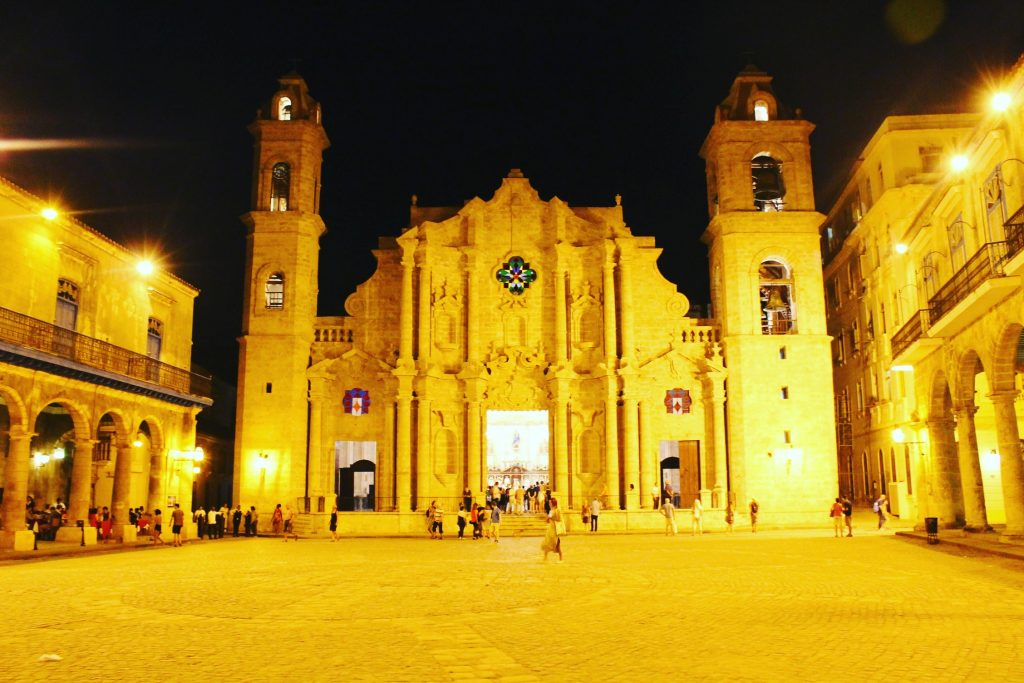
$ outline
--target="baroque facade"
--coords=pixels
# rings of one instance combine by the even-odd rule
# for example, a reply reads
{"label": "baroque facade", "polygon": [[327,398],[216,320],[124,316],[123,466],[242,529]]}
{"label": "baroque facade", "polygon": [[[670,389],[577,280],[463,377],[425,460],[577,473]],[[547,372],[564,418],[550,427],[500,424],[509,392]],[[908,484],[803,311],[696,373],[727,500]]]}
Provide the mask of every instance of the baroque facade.
{"label": "baroque facade", "polygon": [[1005,536],[1024,536],[1024,480],[1018,424],[1024,294],[1020,284],[1024,263],[1024,138],[1024,58],[1005,75],[988,113],[888,117],[868,143],[822,228],[830,332],[833,342],[840,487],[866,502],[886,493],[893,513],[922,522],[932,516],[943,526],[983,530],[1002,523]]}
{"label": "baroque facade", "polygon": [[58,538],[95,542],[94,532],[87,536],[72,525],[86,519],[90,508],[107,506],[112,512],[114,537],[130,539],[136,529],[128,523],[128,508],[142,506],[151,511],[178,502],[188,510],[191,501],[196,414],[210,404],[209,379],[190,373],[193,306],[198,290],[163,269],[137,269],[140,257],[74,218],[56,213],[37,197],[0,178],[0,230],[5,248],[0,254],[0,448],[3,467],[3,547],[32,548],[32,532],[26,530],[26,504],[31,498],[38,507],[61,500],[68,505],[68,526],[58,531]]}
{"label": "baroque facade", "polygon": [[[834,425],[817,228],[823,217],[814,211],[808,138],[813,126],[776,103],[769,76],[753,68],[738,76],[701,151],[708,165],[711,221],[703,236],[711,252],[717,320],[687,318],[690,302],[656,268],[662,249],[627,226],[619,197],[611,206],[581,207],[542,197],[518,169],[512,170],[489,199],[475,198],[460,207],[426,207],[412,199],[409,226],[396,237],[380,237],[376,273],[345,300],[345,317],[317,317],[318,241],[325,227],[318,213],[322,151],[328,146],[319,106],[298,74],[289,74],[250,128],[256,140],[253,209],[243,220],[248,225],[246,291],[239,375],[234,500],[265,510],[285,502],[315,517],[337,502],[342,509],[371,510],[354,530],[420,530],[423,509],[436,498],[452,509],[466,487],[480,503],[489,484],[541,479],[570,508],[601,496],[609,514],[603,526],[658,524],[653,507],[667,484],[686,508],[698,497],[708,507],[723,509],[731,498],[745,511],[748,498],[756,497],[775,524],[805,523],[819,516],[836,491]],[[763,179],[759,195],[751,193],[751,173]]]}

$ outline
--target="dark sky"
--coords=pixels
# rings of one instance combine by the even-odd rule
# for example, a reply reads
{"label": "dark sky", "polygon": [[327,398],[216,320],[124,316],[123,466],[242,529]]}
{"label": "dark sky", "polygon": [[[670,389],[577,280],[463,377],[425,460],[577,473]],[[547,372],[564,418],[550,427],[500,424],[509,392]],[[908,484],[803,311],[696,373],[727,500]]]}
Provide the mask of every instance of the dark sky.
{"label": "dark sky", "polygon": [[[325,158],[322,212],[329,231],[322,241],[320,315],[340,315],[344,299],[373,272],[377,235],[395,235],[407,220],[410,194],[418,194],[422,205],[458,204],[473,196],[489,197],[511,167],[521,167],[545,200],[555,194],[574,205],[610,205],[619,192],[634,233],[654,236],[665,249],[659,267],[696,304],[707,300],[706,250],[698,240],[707,222],[703,165],[697,152],[735,75],[751,59],[775,77],[776,94],[819,126],[812,139],[819,206],[824,211],[859,150],[886,114],[978,109],[985,79],[1009,67],[1024,48],[1024,3],[1012,0],[897,0],[909,10],[894,32],[886,23],[887,2],[774,2],[399,3],[46,3],[9,3],[0,14],[0,173],[34,193],[80,212],[81,219],[126,245],[158,244],[173,272],[199,287],[194,330],[194,362],[233,382],[240,325],[244,231],[238,217],[250,208],[251,140],[245,128],[276,88],[276,78],[296,65],[324,109],[324,124],[333,144]],[[53,138],[100,142],[75,150],[2,151],[4,140]],[[919,43],[897,35],[923,25]],[[926,27],[935,7],[943,15],[932,32]]]}

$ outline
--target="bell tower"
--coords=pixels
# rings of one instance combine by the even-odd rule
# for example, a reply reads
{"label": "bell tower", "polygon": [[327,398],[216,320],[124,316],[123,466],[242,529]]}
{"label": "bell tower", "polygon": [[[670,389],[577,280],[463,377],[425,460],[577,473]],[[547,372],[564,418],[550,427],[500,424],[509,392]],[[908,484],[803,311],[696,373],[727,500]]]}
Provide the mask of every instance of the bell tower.
{"label": "bell tower", "polygon": [[835,496],[838,484],[833,405],[831,339],[826,332],[822,270],[818,230],[825,217],[815,210],[808,138],[815,126],[777,100],[770,75],[750,64],[735,79],[726,99],[716,108],[713,125],[700,151],[706,163],[709,223],[702,237],[708,246],[714,314],[721,327],[722,351],[728,371],[726,402],[730,484],[739,511],[745,511],[751,498],[757,499],[765,523],[798,523],[818,517]]}
{"label": "bell tower", "polygon": [[317,303],[319,240],[326,228],[319,214],[322,154],[330,144],[322,126],[321,105],[310,97],[305,81],[294,71],[279,79],[279,88],[248,128],[255,139],[251,210],[241,218],[247,229],[243,312],[238,384],[233,501],[245,505],[256,504],[259,511],[269,511],[273,503],[291,501],[306,494],[306,451],[308,406],[306,370],[309,363]]}

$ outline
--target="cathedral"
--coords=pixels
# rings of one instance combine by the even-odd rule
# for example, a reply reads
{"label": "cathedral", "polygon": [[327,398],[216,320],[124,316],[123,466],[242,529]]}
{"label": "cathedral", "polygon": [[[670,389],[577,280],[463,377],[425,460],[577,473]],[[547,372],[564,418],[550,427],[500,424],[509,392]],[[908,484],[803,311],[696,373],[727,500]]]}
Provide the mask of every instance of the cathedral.
{"label": "cathedral", "polygon": [[709,252],[714,319],[689,318],[690,301],[659,273],[657,261],[674,258],[627,224],[619,196],[611,206],[581,207],[541,193],[519,169],[512,169],[488,198],[474,198],[462,206],[422,207],[413,196],[408,228],[379,240],[376,272],[345,299],[345,316],[317,316],[319,239],[326,229],[318,211],[322,154],[329,144],[320,110],[300,75],[288,74],[249,128],[255,139],[252,209],[243,218],[248,230],[233,500],[265,510],[288,503],[316,530],[334,505],[345,512],[343,527],[359,534],[420,532],[423,512],[433,499],[456,509],[466,489],[480,503],[489,487],[545,483],[563,505],[575,510],[595,498],[602,500],[602,529],[660,528],[659,499],[668,492],[682,509],[702,500],[709,526],[721,523],[730,502],[742,514],[756,498],[763,522],[776,527],[819,523],[837,491],[831,349],[826,327],[818,229],[824,217],[815,211],[808,141],[814,126],[776,100],[770,76],[750,66],[737,76],[699,152],[707,164],[709,221],[702,235]]}

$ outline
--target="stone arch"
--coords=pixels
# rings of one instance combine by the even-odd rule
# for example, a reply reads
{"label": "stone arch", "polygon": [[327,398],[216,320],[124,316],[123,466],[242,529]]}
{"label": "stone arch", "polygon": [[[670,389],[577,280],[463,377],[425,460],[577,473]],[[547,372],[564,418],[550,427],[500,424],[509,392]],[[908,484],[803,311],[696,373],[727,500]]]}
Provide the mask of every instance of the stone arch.
{"label": "stone arch", "polygon": [[33,411],[34,415],[27,427],[31,430],[39,416],[46,407],[52,404],[59,404],[67,411],[71,418],[74,426],[75,440],[84,440],[91,439],[95,433],[92,427],[88,413],[78,402],[61,395],[53,397],[40,400],[38,409]]}
{"label": "stone arch", "polygon": [[97,436],[99,432],[99,425],[107,415],[110,415],[115,427],[114,433],[117,438],[117,445],[126,445],[131,443],[134,433],[129,431],[129,426],[131,422],[123,413],[120,408],[107,408],[95,418],[95,422]]}
{"label": "stone arch", "polygon": [[953,408],[952,401],[952,396],[946,374],[943,370],[939,369],[932,374],[929,391],[928,414],[929,419],[939,419],[945,417],[951,417]]}
{"label": "stone arch", "polygon": [[164,449],[165,437],[164,432],[164,428],[160,420],[151,415],[147,415],[140,420],[135,432],[142,431],[143,424],[148,427],[151,449],[161,451]]}
{"label": "stone arch", "polygon": [[27,432],[32,428],[28,421],[28,410],[23,400],[16,390],[8,386],[0,384],[0,395],[7,407],[10,423],[9,427],[12,432],[17,431]]}
{"label": "stone arch", "polygon": [[761,141],[752,143],[744,149],[741,158],[745,163],[760,155],[765,155],[770,157],[785,164],[794,162],[795,158],[791,150],[785,145],[776,142],[766,141]]}
{"label": "stone arch", "polygon": [[978,353],[972,349],[967,349],[957,360],[953,384],[950,388],[951,395],[954,401],[954,406],[960,402],[969,405],[976,405],[975,396],[975,381],[976,375],[987,371]]}
{"label": "stone arch", "polygon": [[989,384],[992,392],[1011,391],[1015,390],[1016,380],[1018,349],[1021,348],[1024,352],[1024,339],[1022,335],[1024,328],[1021,324],[1015,322],[1008,324],[1000,333],[992,346],[992,359],[989,370]]}

